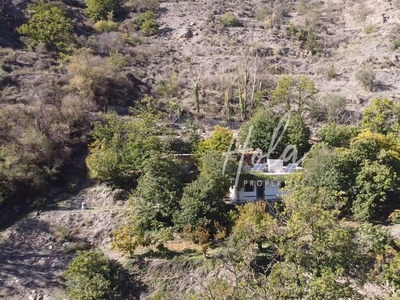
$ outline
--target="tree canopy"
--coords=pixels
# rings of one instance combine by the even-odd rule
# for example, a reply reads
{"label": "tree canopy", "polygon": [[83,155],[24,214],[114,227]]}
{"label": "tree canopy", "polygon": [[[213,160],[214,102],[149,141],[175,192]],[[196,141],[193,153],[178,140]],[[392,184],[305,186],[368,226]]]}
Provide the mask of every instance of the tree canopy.
{"label": "tree canopy", "polygon": [[96,300],[100,299],[109,300],[116,300],[121,298],[119,288],[118,276],[117,271],[106,256],[98,250],[83,251],[69,264],[68,268],[65,272],[64,276],[66,283],[69,298],[75,300]]}
{"label": "tree canopy", "polygon": [[121,5],[121,1],[119,0],[85,0],[85,1],[87,8],[86,12],[92,19],[96,21],[101,20],[106,20],[109,16],[110,13],[111,15],[114,11],[115,12],[120,9]]}
{"label": "tree canopy", "polygon": [[18,32],[29,37],[31,47],[35,47],[42,42],[49,50],[56,51],[64,51],[74,42],[73,33],[73,26],[72,21],[68,16],[65,8],[61,4],[54,2],[46,2],[43,0],[37,0],[33,3],[28,5],[27,10],[30,16],[28,23],[23,25],[18,28]]}
{"label": "tree canopy", "polygon": [[282,115],[277,114],[270,109],[260,108],[241,128],[239,138],[240,143],[244,145],[248,137],[249,141],[247,148],[255,149],[260,148],[265,154],[268,153],[273,158],[278,157],[284,154],[284,150],[289,146],[292,151],[296,149],[299,159],[309,148],[309,144],[310,130],[302,117],[297,113]]}

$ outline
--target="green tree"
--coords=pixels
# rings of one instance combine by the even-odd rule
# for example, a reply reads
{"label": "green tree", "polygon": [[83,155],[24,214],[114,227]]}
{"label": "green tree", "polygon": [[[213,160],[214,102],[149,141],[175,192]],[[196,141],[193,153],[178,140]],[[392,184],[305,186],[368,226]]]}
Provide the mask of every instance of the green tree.
{"label": "green tree", "polygon": [[119,10],[121,6],[121,1],[119,0],[85,0],[85,1],[87,8],[86,13],[95,21],[101,20],[105,20],[109,18],[109,14],[115,12]]}
{"label": "green tree", "polygon": [[[280,136],[280,135],[277,136],[275,141],[272,141],[273,135],[279,124],[279,119],[277,115],[273,111],[263,108],[259,108],[254,114],[241,128],[239,135],[239,141],[243,146],[249,135],[249,142],[247,146],[249,148],[257,149],[258,148],[262,150],[263,152],[268,153],[270,149],[270,145],[272,142],[276,143]],[[279,155],[283,152],[284,146],[282,143],[278,143],[277,146],[271,154],[272,155]],[[286,124],[284,122],[279,132],[281,133]],[[253,130],[250,133],[250,128]]]}
{"label": "green tree", "polygon": [[366,160],[364,164],[357,176],[356,180],[355,193],[356,197],[353,203],[353,208],[354,217],[359,220],[369,220],[375,216],[377,207],[380,203],[385,203],[387,200],[387,191],[393,187],[396,179],[396,174],[388,167],[380,164],[379,162]]}
{"label": "green tree", "polygon": [[305,76],[298,76],[296,79],[296,86],[295,86],[297,97],[297,103],[298,109],[296,110],[300,113],[302,113],[305,105],[307,105],[312,98],[317,92],[315,88],[314,82],[312,80]]}
{"label": "green tree", "polygon": [[96,300],[100,299],[109,300],[120,299],[120,294],[118,288],[118,274],[106,256],[98,250],[92,250],[90,251],[81,252],[70,264],[64,274],[69,298],[73,300]]}
{"label": "green tree", "polygon": [[353,126],[343,125],[338,125],[332,120],[330,120],[327,125],[323,127],[320,132],[321,141],[332,147],[349,147],[352,139],[355,138],[358,132],[357,128]]}
{"label": "green tree", "polygon": [[27,10],[30,16],[28,23],[23,25],[18,28],[18,32],[29,37],[31,47],[35,47],[42,42],[49,50],[58,51],[64,51],[74,42],[73,33],[73,26],[72,21],[68,16],[64,7],[57,3],[53,2],[46,3],[44,0],[38,0],[31,4],[28,5]]}
{"label": "green tree", "polygon": [[112,247],[113,249],[117,249],[124,254],[129,254],[130,257],[133,257],[138,246],[147,247],[153,245],[161,245],[165,242],[173,238],[173,233],[171,227],[165,227],[165,224],[158,222],[154,219],[151,223],[151,228],[144,228],[143,223],[142,223],[134,218],[130,218],[127,223],[123,225],[113,232],[114,240],[113,238]]}
{"label": "green tree", "polygon": [[232,131],[224,127],[216,126],[211,136],[208,138],[200,142],[197,147],[196,154],[197,157],[201,157],[202,155],[206,154],[211,151],[216,151],[220,153],[225,152],[229,150],[229,146],[232,144],[231,150],[234,150],[234,143],[232,143],[233,133]]}
{"label": "green tree", "polygon": [[276,87],[273,92],[272,95],[272,99],[274,104],[283,103],[286,107],[287,111],[291,111],[291,91],[294,85],[293,78],[290,76],[281,76],[278,81]]}
{"label": "green tree", "polygon": [[183,195],[180,204],[181,210],[175,215],[174,220],[176,224],[182,227],[190,224],[193,228],[200,224],[206,224],[213,225],[214,221],[221,222],[225,222],[226,204],[222,201],[229,191],[231,185],[231,180],[236,171],[236,162],[229,159],[224,174],[224,157],[221,153],[211,152],[202,157],[200,175],[197,180],[186,186],[183,190]]}
{"label": "green tree", "polygon": [[[292,144],[301,155],[307,151],[309,147],[309,141],[310,131],[303,118],[299,114],[294,113],[280,119],[278,114],[274,113],[271,109],[259,108],[255,113],[252,118],[243,125],[239,134],[239,141],[243,146],[248,136],[249,138],[248,148],[261,149],[264,153],[268,153],[272,157],[278,157],[283,154],[286,147]],[[249,135],[251,127],[252,129],[250,136]]]}
{"label": "green tree", "polygon": [[187,225],[196,226],[202,223],[210,223],[215,220],[221,220],[225,212],[225,205],[222,200],[229,190],[229,185],[226,189],[226,182],[222,187],[218,181],[212,178],[200,176],[197,180],[185,187],[182,198],[180,202],[181,210],[176,216],[176,223],[182,226]]}
{"label": "green tree", "polygon": [[296,113],[291,113],[286,133],[288,137],[283,141],[287,144],[284,146],[294,145],[298,153],[299,157],[303,157],[304,154],[309,151],[310,147],[309,138],[310,140],[311,130],[305,122],[304,118],[300,114]]}
{"label": "green tree", "polygon": [[144,229],[151,229],[153,220],[165,224],[165,226],[173,226],[172,222],[173,214],[179,210],[179,202],[182,196],[183,180],[181,165],[179,161],[170,156],[162,155],[164,156],[157,155],[148,159],[144,168],[144,175],[139,178],[137,188],[132,195],[131,199],[132,209],[136,217],[140,222]]}
{"label": "green tree", "polygon": [[361,128],[365,129],[369,129],[373,132],[377,133],[386,134],[394,130],[398,130],[400,123],[400,105],[397,105],[392,101],[386,98],[377,98],[372,100],[372,104],[363,111],[363,115],[361,123]]}
{"label": "green tree", "polygon": [[163,149],[163,145],[159,137],[156,136],[157,132],[157,127],[155,124],[157,118],[152,112],[142,111],[137,113],[134,117],[128,121],[123,121],[114,113],[106,114],[104,123],[96,122],[91,134],[95,141],[90,146],[90,153],[86,160],[86,163],[89,170],[89,177],[116,185],[121,185],[125,183],[132,183],[139,178],[143,171],[147,160],[155,153],[161,153]]}
{"label": "green tree", "polygon": [[313,81],[307,77],[303,76],[299,76],[295,78],[291,76],[285,75],[279,78],[277,85],[275,89],[272,93],[272,97],[271,97],[273,105],[279,104],[283,104],[289,113],[292,109],[294,104],[297,108],[297,112],[302,113],[305,107],[316,93],[316,90]]}

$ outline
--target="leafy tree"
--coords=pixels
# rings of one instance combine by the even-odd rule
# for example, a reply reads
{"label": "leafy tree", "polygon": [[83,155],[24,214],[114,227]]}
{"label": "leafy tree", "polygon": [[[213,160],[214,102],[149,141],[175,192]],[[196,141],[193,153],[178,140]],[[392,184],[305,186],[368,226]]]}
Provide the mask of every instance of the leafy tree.
{"label": "leafy tree", "polygon": [[152,221],[151,228],[144,228],[143,224],[133,218],[119,228],[113,232],[114,238],[112,244],[112,248],[117,249],[124,254],[129,254],[130,257],[133,257],[138,246],[147,247],[153,245],[161,245],[165,242],[173,238],[173,233],[171,227],[167,227],[162,223],[156,221]]}
{"label": "leafy tree", "polygon": [[87,8],[86,13],[95,21],[108,19],[110,13],[115,12],[119,10],[121,6],[121,1],[119,0],[85,0],[85,1]]}
{"label": "leafy tree", "polygon": [[387,191],[392,188],[396,179],[396,176],[390,168],[375,161],[366,161],[357,176],[355,190],[356,197],[353,203],[354,218],[361,220],[370,220],[375,215],[377,206],[381,203],[387,202]]}
{"label": "leafy tree", "polygon": [[321,129],[320,133],[321,141],[332,147],[349,147],[351,141],[357,134],[357,128],[353,126],[341,125],[337,125],[334,121],[330,120],[328,124]]}
{"label": "leafy tree", "polygon": [[[281,135],[277,135],[275,141],[272,140],[273,135],[279,124],[279,119],[277,115],[269,109],[261,108],[254,113],[253,117],[248,120],[242,127],[239,134],[239,141],[243,146],[249,135],[249,141],[248,148],[259,149],[266,153],[269,152],[271,143],[276,143],[280,136]],[[280,155],[283,151],[284,147],[283,147],[282,143],[278,143],[276,148],[272,151],[271,155]],[[282,133],[285,123],[283,123],[279,133]],[[252,132],[249,131],[252,126]]]}
{"label": "leafy tree", "polygon": [[176,216],[176,223],[182,226],[188,224],[194,226],[204,222],[216,220],[217,221],[221,221],[225,212],[225,205],[222,200],[229,190],[229,186],[225,180],[224,184],[221,187],[220,182],[212,178],[200,176],[198,179],[184,188],[183,196],[180,202],[181,210]]}
{"label": "leafy tree", "polygon": [[289,113],[293,107],[294,103],[297,107],[297,112],[302,113],[305,107],[316,92],[313,81],[305,76],[299,76],[296,78],[286,75],[279,77],[275,90],[272,93],[272,104],[283,104]]}
{"label": "leafy tree", "polygon": [[364,160],[378,160],[382,163],[384,163],[388,166],[390,166],[399,170],[397,167],[400,159],[400,150],[398,142],[398,136],[390,134],[386,136],[382,134],[377,133],[373,133],[369,130],[365,130],[359,134],[353,142],[350,147],[352,154],[360,163]]}
{"label": "leafy tree", "polygon": [[[344,278],[359,269],[359,265],[363,259],[355,240],[355,231],[341,225],[337,219],[338,211],[330,211],[325,209],[331,206],[331,201],[324,201],[331,196],[322,189],[299,186],[284,199],[285,208],[282,216],[286,221],[280,244],[281,254],[283,258],[277,269],[273,269],[270,276],[274,281],[269,282],[276,288],[271,291],[278,291],[275,280],[278,274],[284,277],[289,276],[295,280],[291,282],[293,286],[293,290],[298,292],[292,296],[305,298],[309,297],[335,299],[346,296],[348,297],[356,293],[350,286],[350,281]],[[291,294],[291,283],[282,290]],[[340,277],[343,281],[337,282]],[[294,272],[287,273],[290,269]],[[326,286],[324,281],[329,282]]]}
{"label": "leafy tree", "polygon": [[[323,186],[339,193],[343,193],[349,198],[348,205],[356,219],[365,220],[370,220],[376,216],[378,206],[387,202],[387,192],[400,184],[397,175],[400,170],[400,150],[398,142],[398,138],[395,134],[384,135],[380,133],[374,133],[369,130],[364,130],[352,139],[348,145],[345,145],[350,141],[348,137],[344,138],[345,142],[334,136],[341,131],[334,132],[335,124],[329,124],[329,132],[333,137],[326,135],[325,139],[332,145],[349,147],[347,148],[330,148],[324,143],[314,146],[304,161],[306,180],[309,184],[316,186]],[[352,127],[344,136],[348,134],[355,135]]]}
{"label": "leafy tree", "polygon": [[137,188],[133,193],[130,198],[132,209],[132,214],[129,218],[127,223],[114,232],[114,237],[113,246],[125,254],[134,255],[134,252],[138,246],[142,246],[159,245],[172,238],[173,214],[177,213],[179,209],[179,201],[181,197],[183,185],[181,165],[177,160],[170,156],[158,154],[150,157],[145,163],[143,170],[144,174],[139,178]]}
{"label": "leafy tree", "polygon": [[[254,203],[250,203],[238,208],[239,217],[235,221],[235,225],[229,240],[239,247],[243,247],[243,251],[249,244],[256,244],[259,250],[263,250],[263,245],[267,243],[270,238],[278,228],[278,223],[276,219],[274,219],[272,215],[268,213],[268,208],[266,202],[258,202]],[[244,252],[239,251],[238,255],[244,254]]]}
{"label": "leafy tree", "polygon": [[333,149],[322,143],[320,144],[315,144],[302,163],[305,169],[304,176],[304,180],[303,184],[328,190],[334,197],[331,202],[331,208],[334,207],[343,212],[347,212],[351,207],[352,188],[355,184],[356,179],[360,166],[356,160],[352,155],[350,149]]}
{"label": "leafy tree", "polygon": [[155,153],[160,153],[163,149],[163,145],[160,139],[155,135],[157,130],[155,124],[157,117],[151,112],[142,111],[137,113],[136,117],[127,122],[122,121],[115,113],[110,113],[105,116],[105,124],[100,123],[96,123],[91,134],[95,140],[90,146],[90,155],[86,158],[86,163],[89,170],[89,177],[96,179],[116,185],[120,185],[126,183],[132,183],[139,178],[143,171],[147,160]]}
{"label": "leafy tree", "polygon": [[308,104],[310,99],[317,93],[314,83],[312,80],[305,76],[298,76],[296,79],[295,92],[297,95],[297,100],[298,112],[303,112],[303,110],[304,106]]}
{"label": "leafy tree", "polygon": [[144,175],[139,178],[137,188],[132,195],[131,202],[136,219],[139,220],[144,229],[152,229],[152,222],[156,221],[165,224],[165,226],[173,226],[172,220],[173,214],[179,210],[179,202],[181,198],[183,185],[182,169],[179,161],[169,156],[161,156],[157,155],[148,159],[144,168]]}
{"label": "leafy tree", "polygon": [[394,102],[386,98],[377,98],[372,100],[372,104],[363,111],[363,117],[361,123],[361,128],[365,129],[369,129],[373,132],[377,133],[386,134],[394,130],[398,130],[400,123],[400,106],[394,104]]}
{"label": "leafy tree", "polygon": [[102,299],[109,300],[120,299],[120,294],[118,288],[118,274],[106,256],[98,250],[92,250],[90,251],[81,252],[71,263],[65,272],[64,276],[66,283],[69,298],[73,300],[95,300]]}
{"label": "leafy tree", "polygon": [[272,99],[274,103],[283,103],[286,107],[287,111],[290,111],[291,107],[291,91],[294,85],[293,78],[290,76],[281,76],[278,81],[275,89],[272,94]]}
{"label": "leafy tree", "polygon": [[208,138],[200,142],[197,147],[196,154],[199,157],[211,151],[216,151],[220,153],[225,152],[229,150],[229,146],[232,144],[231,150],[234,150],[234,143],[232,143],[233,133],[232,131],[224,127],[216,126],[211,136]]}
{"label": "leafy tree", "polygon": [[242,145],[244,144],[249,134],[251,128],[252,128],[251,135],[250,133],[248,148],[261,149],[264,153],[268,153],[272,157],[277,157],[283,154],[286,147],[290,145],[295,146],[296,150],[302,155],[309,147],[309,141],[310,131],[308,127],[301,116],[296,113],[289,115],[289,119],[285,118],[279,119],[279,115],[268,109],[263,108],[257,110],[251,119],[243,125],[239,134],[239,140]]}
{"label": "leafy tree", "polygon": [[73,25],[71,20],[68,16],[64,7],[57,3],[53,2],[46,3],[44,0],[36,0],[33,4],[29,4],[26,11],[30,14],[30,18],[27,24],[24,24],[18,28],[18,32],[29,37],[30,39],[30,46],[35,47],[42,42],[49,50],[60,51],[64,51],[74,42],[73,33]]}
{"label": "leafy tree", "polygon": [[223,171],[224,158],[222,154],[211,152],[202,158],[200,174],[199,178],[187,186],[183,190],[183,195],[180,204],[181,210],[173,217],[176,224],[182,227],[186,225],[190,225],[194,228],[200,224],[209,224],[213,230],[212,226],[215,221],[222,223],[226,222],[225,214],[226,210],[225,204],[222,200],[227,194],[231,185],[231,180],[236,170],[236,162],[229,160],[224,174]]}
{"label": "leafy tree", "polygon": [[286,133],[287,135],[286,141],[286,146],[291,145],[295,146],[298,153],[299,157],[303,157],[304,154],[309,151],[310,147],[309,141],[311,133],[310,129],[305,122],[304,118],[298,113],[294,113],[290,115],[290,117]]}

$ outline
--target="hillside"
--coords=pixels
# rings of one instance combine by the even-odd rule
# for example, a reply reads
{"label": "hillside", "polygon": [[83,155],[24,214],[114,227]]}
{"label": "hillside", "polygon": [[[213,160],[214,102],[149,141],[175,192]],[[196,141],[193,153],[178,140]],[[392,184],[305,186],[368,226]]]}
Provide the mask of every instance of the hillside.
{"label": "hillside", "polygon": [[[0,299],[67,300],[69,282],[63,275],[82,250],[99,249],[112,263],[120,277],[119,297],[106,299],[246,299],[349,299],[392,299],[399,296],[400,284],[399,200],[400,143],[399,139],[400,89],[400,1],[306,0],[188,1],[151,0],[108,1],[110,7],[96,15],[87,8],[97,0],[30,1],[5,0],[0,3],[0,262]],[[294,116],[275,155],[281,155],[286,146],[294,145],[301,156],[311,153],[303,174],[292,180],[309,184],[289,193],[285,207],[226,205],[223,201],[237,168],[237,160],[228,161],[227,174],[218,173],[233,135],[239,150],[246,141],[244,131],[253,125],[256,138],[250,141],[251,147],[267,152],[275,129],[286,111]],[[181,154],[194,153],[195,166],[182,168]],[[278,282],[288,287],[279,291]],[[83,202],[89,209],[81,210]]]}

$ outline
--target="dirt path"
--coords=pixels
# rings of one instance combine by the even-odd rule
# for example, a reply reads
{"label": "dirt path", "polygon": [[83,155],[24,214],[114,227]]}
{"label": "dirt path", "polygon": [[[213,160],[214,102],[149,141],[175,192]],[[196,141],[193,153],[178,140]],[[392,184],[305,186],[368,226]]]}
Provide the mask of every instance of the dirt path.
{"label": "dirt path", "polygon": [[[101,248],[114,259],[121,260],[118,254],[110,251],[111,231],[117,228],[127,209],[124,202],[118,199],[118,193],[100,185],[85,189],[74,196],[70,196],[64,201],[59,202],[57,206],[44,207],[39,217],[34,214],[18,222],[0,234],[0,299],[27,299],[30,295],[34,300],[41,293],[44,300],[57,299],[65,299],[66,297],[62,280],[62,274],[75,255],[75,250],[93,246]],[[84,211],[80,210],[83,199],[90,209]]]}

